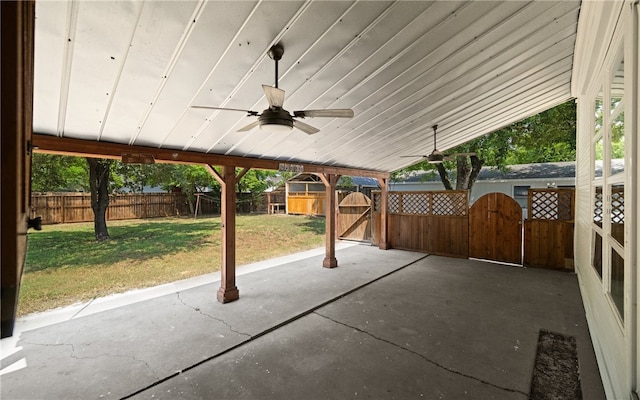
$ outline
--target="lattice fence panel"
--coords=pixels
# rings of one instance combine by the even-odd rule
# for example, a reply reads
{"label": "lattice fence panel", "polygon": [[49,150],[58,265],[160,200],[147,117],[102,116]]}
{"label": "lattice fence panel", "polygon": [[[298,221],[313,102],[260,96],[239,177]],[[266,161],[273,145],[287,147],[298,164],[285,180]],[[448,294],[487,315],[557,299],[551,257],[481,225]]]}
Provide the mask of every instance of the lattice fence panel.
{"label": "lattice fence panel", "polygon": [[624,224],[624,188],[620,188],[614,187],[611,194],[611,223],[618,224]]}
{"label": "lattice fence panel", "polygon": [[387,211],[390,213],[396,213],[400,212],[400,195],[397,193],[389,193],[388,196],[388,200]]}
{"label": "lattice fence panel", "polygon": [[[388,192],[387,212],[397,214],[447,216],[467,216],[469,208],[467,191],[424,191],[420,192]],[[372,192],[372,203],[374,212],[381,212],[382,208],[382,192]]]}
{"label": "lattice fence panel", "polygon": [[529,189],[529,218],[536,220],[551,220],[564,221],[573,219],[573,189]]}
{"label": "lattice fence panel", "polygon": [[402,213],[407,214],[430,214],[430,199],[428,193],[407,193],[402,195]]}
{"label": "lattice fence panel", "polygon": [[432,214],[435,215],[460,216],[464,216],[468,214],[468,199],[466,191],[448,191],[444,192],[434,192],[433,197]]}

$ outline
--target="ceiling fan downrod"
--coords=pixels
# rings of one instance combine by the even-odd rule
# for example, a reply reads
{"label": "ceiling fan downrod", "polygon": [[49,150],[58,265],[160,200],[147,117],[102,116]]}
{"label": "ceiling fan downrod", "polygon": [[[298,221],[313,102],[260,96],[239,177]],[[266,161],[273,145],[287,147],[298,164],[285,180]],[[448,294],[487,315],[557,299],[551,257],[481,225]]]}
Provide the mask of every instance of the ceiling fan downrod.
{"label": "ceiling fan downrod", "polygon": [[268,52],[269,57],[275,61],[275,88],[278,88],[278,65],[284,53],[284,49],[282,45],[279,43],[273,46],[272,46]]}
{"label": "ceiling fan downrod", "polygon": [[437,150],[436,139],[436,132],[438,125],[436,124],[437,125],[433,125],[432,128],[434,132],[434,150]]}

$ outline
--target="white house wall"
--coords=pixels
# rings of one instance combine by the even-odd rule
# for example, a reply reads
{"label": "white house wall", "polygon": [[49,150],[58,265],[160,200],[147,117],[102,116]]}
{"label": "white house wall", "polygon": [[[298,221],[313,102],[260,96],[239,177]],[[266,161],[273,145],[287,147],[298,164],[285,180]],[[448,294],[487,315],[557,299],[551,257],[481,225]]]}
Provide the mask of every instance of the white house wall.
{"label": "white house wall", "polygon": [[[638,145],[638,93],[640,89],[638,81],[638,1],[583,2],[576,45],[572,86],[578,105],[575,242],[576,249],[575,264],[594,347],[607,397],[611,399],[633,399],[633,393],[637,394],[640,381],[638,373],[638,325],[637,292],[639,284],[637,270],[638,259],[637,248],[640,244],[637,231],[638,217]],[[595,124],[595,99],[603,86],[603,116],[597,132],[602,132],[605,158],[612,143],[607,133],[612,123],[608,91],[612,86],[612,78],[620,62],[620,54],[624,54],[624,132],[625,170],[623,174],[609,174],[605,171],[602,178],[594,176],[593,169],[597,139]],[[624,184],[624,241],[623,248],[624,274],[623,313],[619,312],[610,294],[612,277],[610,255],[615,246],[607,220],[611,218],[611,196],[607,192],[615,184]],[[602,279],[593,266],[594,233],[602,229]],[[602,228],[594,223],[595,187],[603,189]]]}

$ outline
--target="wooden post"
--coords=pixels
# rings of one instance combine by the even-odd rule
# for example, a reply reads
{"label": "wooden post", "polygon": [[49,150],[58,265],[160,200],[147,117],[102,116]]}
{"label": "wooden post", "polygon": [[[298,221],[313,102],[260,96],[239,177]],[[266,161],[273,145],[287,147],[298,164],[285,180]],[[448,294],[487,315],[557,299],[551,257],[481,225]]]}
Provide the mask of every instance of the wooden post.
{"label": "wooden post", "polygon": [[336,198],[335,191],[340,175],[330,174],[318,174],[325,185],[325,239],[326,253],[325,258],[323,261],[323,267],[328,268],[333,268],[338,267],[338,263],[335,257],[336,225]]}
{"label": "wooden post", "polygon": [[221,285],[217,293],[218,302],[225,303],[231,302],[239,298],[239,291],[236,286],[235,281],[236,276],[235,265],[235,238],[236,192],[235,187],[236,179],[234,167],[223,166],[221,175],[211,165],[204,165],[207,169],[221,185],[221,209],[222,231],[222,254],[221,277]]}
{"label": "wooden post", "polygon": [[2,1],[0,5],[2,47],[0,51],[2,60],[1,79],[2,84],[0,144],[0,158],[2,189],[0,193],[0,245],[2,252],[0,259],[1,283],[0,298],[0,338],[12,337],[17,310],[20,285],[26,256],[30,201],[31,161],[31,142],[32,136],[34,27],[35,15],[35,2],[20,1],[12,2]]}
{"label": "wooden post", "polygon": [[200,195],[198,194],[196,194],[196,199],[197,197],[196,204],[194,214],[194,220],[197,219],[198,211],[200,203]]}
{"label": "wooden post", "polygon": [[221,212],[222,226],[222,255],[221,278],[221,286],[217,293],[217,298],[220,303],[227,303],[239,299],[239,292],[235,283],[236,275],[235,266],[235,238],[236,195],[235,184],[236,180],[234,167],[222,167],[222,177],[224,182],[222,186]]}
{"label": "wooden post", "polygon": [[388,198],[388,178],[378,178],[381,188],[381,210],[380,229],[379,248],[383,250],[389,249],[390,247],[388,240],[387,218]]}

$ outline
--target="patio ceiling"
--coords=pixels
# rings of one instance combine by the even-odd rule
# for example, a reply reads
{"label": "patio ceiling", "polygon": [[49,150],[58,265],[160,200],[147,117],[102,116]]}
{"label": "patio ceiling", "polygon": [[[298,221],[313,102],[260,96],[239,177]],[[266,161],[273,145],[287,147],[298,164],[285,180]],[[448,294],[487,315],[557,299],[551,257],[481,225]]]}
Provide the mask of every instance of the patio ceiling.
{"label": "patio ceiling", "polygon": [[[580,1],[474,1],[397,1],[107,1],[39,1],[36,6],[34,132],[46,135],[197,152],[383,171],[392,171],[416,162],[420,158],[402,158],[407,154],[429,154],[433,148],[432,125],[438,124],[438,148],[445,150],[566,101],[571,97],[570,86]],[[280,64],[279,87],[286,91],[285,109],[353,108],[354,119],[313,118],[303,120],[321,130],[312,136],[295,129],[285,135],[256,130],[242,133],[235,132],[255,119],[239,112],[195,109],[191,105],[207,105],[260,111],[268,107],[261,84],[274,85],[274,63],[266,54],[274,43],[282,43],[286,51]]]}

